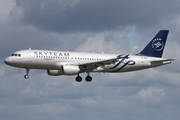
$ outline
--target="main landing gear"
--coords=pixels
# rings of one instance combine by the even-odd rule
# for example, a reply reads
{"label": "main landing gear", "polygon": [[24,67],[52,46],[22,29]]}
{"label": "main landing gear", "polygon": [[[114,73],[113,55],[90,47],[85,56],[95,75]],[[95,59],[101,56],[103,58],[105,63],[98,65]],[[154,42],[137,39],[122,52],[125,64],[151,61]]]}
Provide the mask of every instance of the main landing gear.
{"label": "main landing gear", "polygon": [[29,78],[29,74],[28,76],[30,69],[26,68],[26,76],[25,74],[24,78],[27,79]]}
{"label": "main landing gear", "polygon": [[79,74],[76,78],[76,79],[77,82],[81,82],[82,81],[82,77],[79,76]]}
{"label": "main landing gear", "polygon": [[[89,77],[89,72],[86,78],[85,78],[87,82],[91,82],[92,81],[92,77],[90,75]],[[79,73],[77,77],[76,76],[76,81],[79,82],[83,81],[82,80],[82,78],[83,77],[79,76]]]}
{"label": "main landing gear", "polygon": [[86,80],[87,82],[91,82],[92,81],[92,77],[88,75],[86,78]]}

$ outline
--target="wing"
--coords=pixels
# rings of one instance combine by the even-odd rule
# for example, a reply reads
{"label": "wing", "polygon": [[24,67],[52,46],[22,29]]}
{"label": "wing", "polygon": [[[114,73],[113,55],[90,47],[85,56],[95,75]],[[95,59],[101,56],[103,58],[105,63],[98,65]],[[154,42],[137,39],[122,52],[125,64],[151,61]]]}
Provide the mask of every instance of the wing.
{"label": "wing", "polygon": [[115,64],[118,60],[119,59],[121,59],[125,57],[125,56],[120,55],[115,58],[108,59],[100,61],[90,62],[78,64],[79,68],[84,71],[94,70],[95,69],[99,67],[99,66],[103,66],[111,64]]}

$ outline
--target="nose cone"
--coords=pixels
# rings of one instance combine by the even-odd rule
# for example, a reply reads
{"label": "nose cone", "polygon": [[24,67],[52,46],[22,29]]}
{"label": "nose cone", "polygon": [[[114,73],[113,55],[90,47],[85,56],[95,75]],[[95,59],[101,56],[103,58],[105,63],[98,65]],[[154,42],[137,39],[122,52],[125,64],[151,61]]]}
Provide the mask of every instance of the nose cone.
{"label": "nose cone", "polygon": [[5,59],[4,62],[6,64],[10,64],[10,58],[9,57]]}

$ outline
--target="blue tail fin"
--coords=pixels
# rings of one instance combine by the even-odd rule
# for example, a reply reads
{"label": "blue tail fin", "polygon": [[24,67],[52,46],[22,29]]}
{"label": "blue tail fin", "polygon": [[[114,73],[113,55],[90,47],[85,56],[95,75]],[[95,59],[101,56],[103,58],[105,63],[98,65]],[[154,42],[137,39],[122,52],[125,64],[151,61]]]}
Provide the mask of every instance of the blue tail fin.
{"label": "blue tail fin", "polygon": [[155,57],[162,57],[163,52],[166,42],[166,41],[168,34],[169,30],[160,30],[159,32],[150,42],[138,55],[150,56]]}

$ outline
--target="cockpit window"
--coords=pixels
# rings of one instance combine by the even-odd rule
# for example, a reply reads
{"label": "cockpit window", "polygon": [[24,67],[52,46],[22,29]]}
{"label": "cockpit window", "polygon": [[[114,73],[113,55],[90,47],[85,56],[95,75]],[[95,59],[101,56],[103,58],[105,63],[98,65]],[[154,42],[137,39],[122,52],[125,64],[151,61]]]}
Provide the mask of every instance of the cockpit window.
{"label": "cockpit window", "polygon": [[21,57],[21,54],[13,54],[10,56],[16,56]]}

